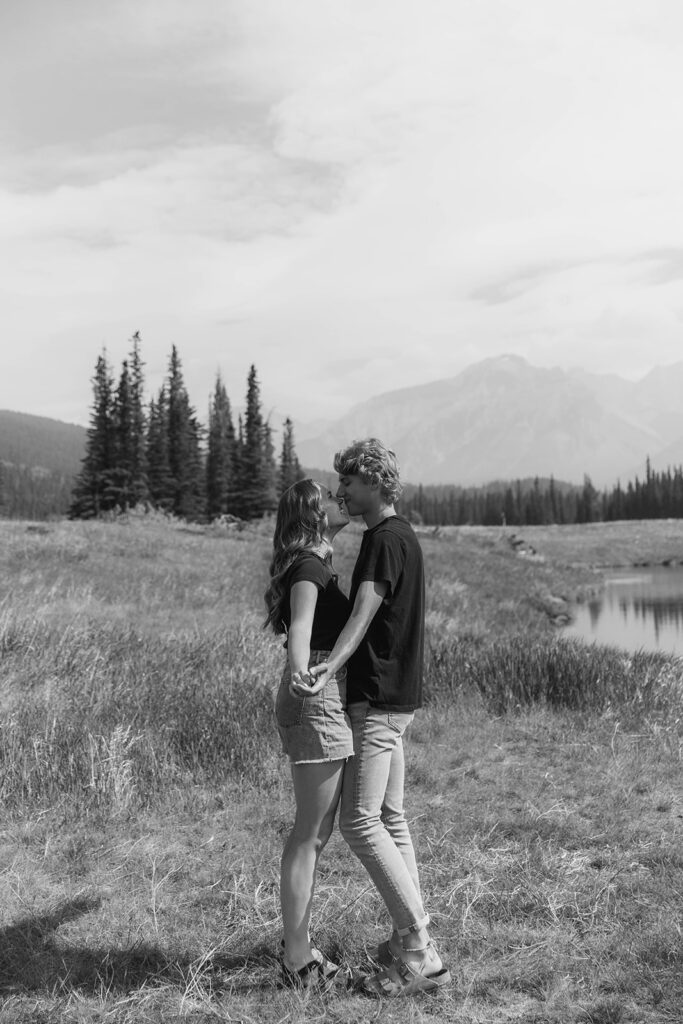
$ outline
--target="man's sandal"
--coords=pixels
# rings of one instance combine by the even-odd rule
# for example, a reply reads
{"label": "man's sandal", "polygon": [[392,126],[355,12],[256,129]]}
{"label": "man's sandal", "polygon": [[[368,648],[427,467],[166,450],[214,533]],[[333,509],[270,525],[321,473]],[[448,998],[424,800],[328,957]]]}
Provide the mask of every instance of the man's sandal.
{"label": "man's sandal", "polygon": [[396,957],[391,948],[389,940],[384,940],[372,949],[368,953],[370,959],[381,968],[386,968],[390,967]]}
{"label": "man's sandal", "polygon": [[361,987],[361,991],[368,995],[388,998],[392,998],[424,992],[435,992],[449,984],[452,980],[449,970],[443,966],[438,972],[426,974],[416,969],[400,958],[394,958],[392,963],[387,967],[371,976],[364,978]]}
{"label": "man's sandal", "polygon": [[[399,958],[391,948],[390,940],[385,940],[369,951],[368,955],[373,962],[382,968],[387,968],[391,966],[394,961]],[[416,930],[417,927],[426,928],[430,922],[430,917],[427,913],[422,920],[415,925],[398,931],[399,936],[405,935]]]}

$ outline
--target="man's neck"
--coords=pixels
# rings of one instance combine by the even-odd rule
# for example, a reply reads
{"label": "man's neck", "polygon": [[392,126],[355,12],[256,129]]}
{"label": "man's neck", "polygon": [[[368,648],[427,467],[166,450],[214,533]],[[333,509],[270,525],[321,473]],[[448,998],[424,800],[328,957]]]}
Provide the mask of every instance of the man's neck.
{"label": "man's neck", "polygon": [[388,505],[383,505],[376,509],[364,514],[363,518],[368,528],[372,528],[376,526],[385,519],[396,515],[396,514],[393,504]]}

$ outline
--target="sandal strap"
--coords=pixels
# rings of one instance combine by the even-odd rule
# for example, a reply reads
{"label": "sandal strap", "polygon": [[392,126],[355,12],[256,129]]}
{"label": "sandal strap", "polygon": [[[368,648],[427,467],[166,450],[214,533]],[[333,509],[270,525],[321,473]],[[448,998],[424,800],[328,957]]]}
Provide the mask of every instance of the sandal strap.
{"label": "sandal strap", "polygon": [[401,958],[395,958],[390,966],[363,980],[362,989],[366,994],[390,997],[395,997],[419,991],[433,991],[442,986],[449,983],[451,979],[449,971],[443,967],[437,972],[427,974],[411,965]]}
{"label": "sandal strap", "polygon": [[340,966],[322,957],[322,959],[313,959],[302,967],[296,970],[288,967],[283,961],[281,965],[282,975],[284,982],[291,987],[299,987],[304,988],[326,986],[332,983],[342,970]]}
{"label": "sandal strap", "polygon": [[394,988],[394,984],[388,976],[380,974],[380,975],[375,976],[375,980],[379,986],[383,990],[385,994],[391,994]]}
{"label": "sandal strap", "polygon": [[425,916],[420,920],[405,928],[400,929],[396,929],[397,933],[400,937],[403,937],[427,927],[430,922],[429,914],[425,914]]}
{"label": "sandal strap", "polygon": [[427,942],[427,944],[421,947],[402,947],[404,953],[421,953],[425,952],[431,948],[433,948],[433,944],[431,940]]}

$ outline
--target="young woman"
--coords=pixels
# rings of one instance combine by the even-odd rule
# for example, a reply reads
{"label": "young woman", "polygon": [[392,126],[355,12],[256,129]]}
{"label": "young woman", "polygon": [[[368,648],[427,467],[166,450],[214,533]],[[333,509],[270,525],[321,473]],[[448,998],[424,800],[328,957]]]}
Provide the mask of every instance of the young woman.
{"label": "young woman", "polygon": [[[287,985],[327,988],[341,969],[328,961],[311,945],[309,927],[318,858],[331,834],[341,790],[345,762],[353,753],[352,731],[346,712],[345,669],[326,679],[324,687],[314,695],[304,695],[311,667],[326,660],[351,612],[348,600],[339,588],[331,563],[331,540],[350,521],[345,506],[330,490],[307,478],[292,485],[282,494],[277,513],[269,584],[265,596],[267,615],[265,625],[286,636],[287,660],[276,699],[276,717],[283,748],[290,760],[296,806],[295,822],[284,848],[281,864],[280,893],[283,922],[282,979]],[[291,687],[294,682],[304,694],[298,696]]]}

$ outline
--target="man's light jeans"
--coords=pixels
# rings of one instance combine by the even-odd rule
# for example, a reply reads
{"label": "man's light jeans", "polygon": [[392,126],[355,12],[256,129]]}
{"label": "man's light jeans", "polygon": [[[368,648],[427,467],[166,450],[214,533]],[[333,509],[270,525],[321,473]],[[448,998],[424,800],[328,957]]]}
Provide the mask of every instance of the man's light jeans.
{"label": "man's light jeans", "polygon": [[339,824],[341,832],[352,851],[358,856],[370,875],[386,905],[396,929],[402,932],[413,931],[425,925],[426,917],[421,898],[418,874],[413,846],[403,807],[404,785],[404,758],[402,736],[414,717],[413,713],[386,712],[369,706],[368,701],[349,704],[346,711],[352,723],[355,755],[348,760],[345,768]]}

